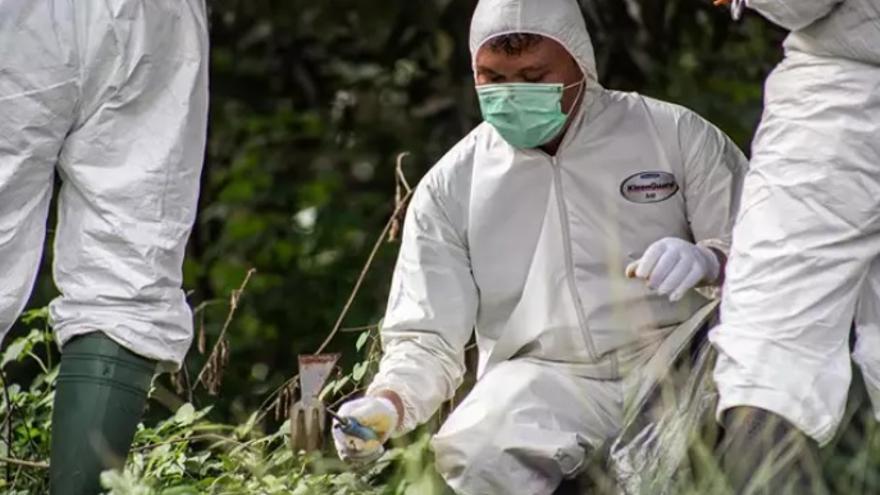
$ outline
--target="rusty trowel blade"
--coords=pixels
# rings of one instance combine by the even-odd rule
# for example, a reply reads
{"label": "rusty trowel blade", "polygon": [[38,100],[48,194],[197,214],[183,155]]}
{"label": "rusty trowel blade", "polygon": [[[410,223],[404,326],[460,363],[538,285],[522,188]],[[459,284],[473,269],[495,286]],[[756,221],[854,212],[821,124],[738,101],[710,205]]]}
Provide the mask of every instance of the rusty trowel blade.
{"label": "rusty trowel blade", "polygon": [[302,355],[298,356],[301,390],[301,402],[307,405],[319,403],[318,397],[325,383],[332,372],[341,355],[339,354],[323,354],[319,355]]}

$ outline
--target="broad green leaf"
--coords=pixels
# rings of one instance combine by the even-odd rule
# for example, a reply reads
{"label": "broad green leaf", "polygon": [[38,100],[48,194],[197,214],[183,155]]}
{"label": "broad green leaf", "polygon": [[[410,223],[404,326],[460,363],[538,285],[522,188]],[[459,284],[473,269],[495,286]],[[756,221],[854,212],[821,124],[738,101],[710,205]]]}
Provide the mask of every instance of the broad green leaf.
{"label": "broad green leaf", "polygon": [[3,355],[2,361],[0,361],[0,368],[5,367],[8,363],[19,360],[26,354],[26,350],[29,346],[29,341],[25,338],[19,338],[10,345],[6,350]]}
{"label": "broad green leaf", "polygon": [[48,307],[45,307],[26,311],[21,318],[22,322],[29,325],[38,320],[47,320],[49,316],[49,312]]}
{"label": "broad green leaf", "polygon": [[360,382],[366,373],[369,366],[367,362],[358,363],[353,367],[352,376],[355,382]]}
{"label": "broad green leaf", "polygon": [[364,346],[368,341],[370,337],[370,329],[361,333],[356,343],[356,350],[361,351]]}
{"label": "broad green leaf", "polygon": [[174,419],[175,423],[185,426],[193,423],[196,419],[196,412],[194,406],[190,403],[185,403],[178,409],[175,415]]}

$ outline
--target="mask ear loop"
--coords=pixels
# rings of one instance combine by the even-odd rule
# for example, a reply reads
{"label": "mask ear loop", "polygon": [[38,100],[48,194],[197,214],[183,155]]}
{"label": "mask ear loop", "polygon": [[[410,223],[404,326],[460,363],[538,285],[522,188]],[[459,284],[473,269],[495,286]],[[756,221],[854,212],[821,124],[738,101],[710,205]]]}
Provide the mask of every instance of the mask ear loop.
{"label": "mask ear loop", "polygon": [[586,77],[583,77],[580,81],[567,86],[563,86],[563,95],[565,90],[578,86],[578,92],[575,100],[571,107],[566,115],[569,118],[571,118],[572,113],[579,103],[582,103],[581,99],[585,93],[585,88],[587,81]]}

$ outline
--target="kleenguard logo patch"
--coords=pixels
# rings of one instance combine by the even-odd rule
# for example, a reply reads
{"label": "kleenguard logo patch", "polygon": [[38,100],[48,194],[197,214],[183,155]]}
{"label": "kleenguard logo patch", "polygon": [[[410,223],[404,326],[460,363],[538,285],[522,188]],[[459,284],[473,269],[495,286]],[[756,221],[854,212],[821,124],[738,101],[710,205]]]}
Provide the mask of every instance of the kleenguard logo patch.
{"label": "kleenguard logo patch", "polygon": [[621,186],[621,193],[625,199],[632,202],[643,204],[660,202],[666,200],[678,193],[679,187],[673,174],[665,172],[641,172],[626,179]]}

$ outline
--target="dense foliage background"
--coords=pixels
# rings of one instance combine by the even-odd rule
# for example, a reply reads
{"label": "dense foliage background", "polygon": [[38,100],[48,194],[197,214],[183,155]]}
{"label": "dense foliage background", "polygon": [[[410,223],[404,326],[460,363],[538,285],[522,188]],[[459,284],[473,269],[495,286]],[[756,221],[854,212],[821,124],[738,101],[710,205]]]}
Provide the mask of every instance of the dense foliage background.
{"label": "dense foliage background", "polygon": [[[209,0],[212,46],[210,134],[198,217],[185,266],[185,287],[196,313],[197,338],[183,374],[160,380],[125,474],[107,480],[115,495],[164,493],[408,493],[435,494],[423,437],[416,435],[371,472],[350,472],[343,466],[294,454],[287,446],[284,415],[274,415],[276,393],[296,372],[296,354],[314,352],[328,335],[395,205],[395,161],[400,152],[409,151],[403,168],[412,184],[452,145],[479,122],[467,45],[469,18],[477,0]],[[596,47],[601,82],[608,88],[637,92],[689,106],[720,126],[746,150],[761,113],[762,81],[781,56],[782,32],[754,14],[737,23],[708,0],[580,0]],[[34,466],[7,464],[0,479],[0,494],[44,492],[51,399],[57,353],[45,326],[45,313],[38,310],[23,319],[0,351],[7,386],[0,398],[0,455],[29,460]],[[342,327],[327,349],[345,354],[329,396],[338,401],[367,381],[379,351],[374,328],[381,318],[397,244],[383,244]],[[825,453],[824,466],[838,493],[875,493],[880,487],[880,437],[872,421],[845,429],[841,443]],[[40,309],[56,294],[50,275],[52,233],[31,307]],[[205,370],[213,383],[196,385],[197,374]],[[698,484],[689,493],[719,493]]]}
{"label": "dense foliage background", "polygon": [[[239,287],[250,269],[255,269],[228,329],[229,353],[222,386],[216,396],[190,386],[207,358],[195,346],[179,388],[168,382],[166,391],[201,408],[212,404],[211,419],[240,424],[296,371],[296,354],[314,351],[329,333],[373,245],[394,207],[396,155],[409,150],[404,169],[413,184],[447,149],[479,122],[467,45],[468,25],[476,0],[210,0],[212,46],[210,137],[198,217],[185,266],[185,284],[209,352],[224,324],[232,291]],[[581,0],[596,47],[601,81],[606,87],[645,94],[683,104],[705,115],[746,149],[761,112],[762,80],[781,56],[782,33],[754,14],[737,23],[707,0]],[[373,326],[380,320],[397,246],[391,242],[382,248],[343,327]],[[55,295],[47,257],[31,306],[40,308]],[[32,360],[8,363],[9,381],[25,383],[41,371]],[[329,349],[345,352],[348,366],[354,362],[356,333],[342,332]],[[155,418],[165,418],[180,401],[168,400],[150,410]],[[28,332],[23,324],[7,342]]]}

